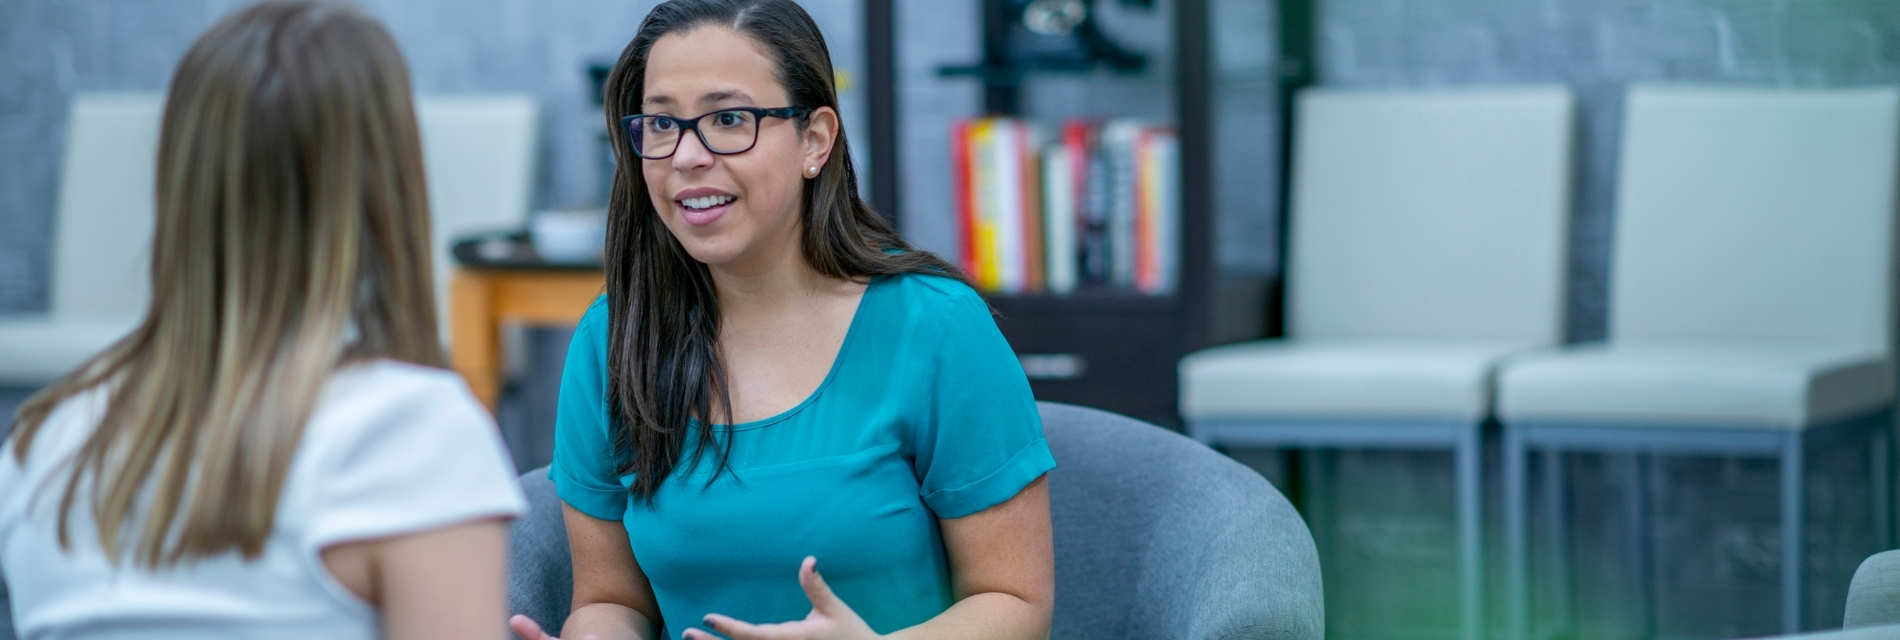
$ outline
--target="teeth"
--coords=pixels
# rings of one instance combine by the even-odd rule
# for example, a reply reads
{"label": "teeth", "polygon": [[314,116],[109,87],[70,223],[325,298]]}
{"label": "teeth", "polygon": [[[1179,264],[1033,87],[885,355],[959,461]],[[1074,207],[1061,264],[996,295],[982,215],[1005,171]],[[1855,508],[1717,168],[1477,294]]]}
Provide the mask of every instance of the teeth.
{"label": "teeth", "polygon": [[680,201],[685,207],[693,209],[705,209],[725,204],[735,199],[733,196],[704,196],[706,197],[692,198]]}

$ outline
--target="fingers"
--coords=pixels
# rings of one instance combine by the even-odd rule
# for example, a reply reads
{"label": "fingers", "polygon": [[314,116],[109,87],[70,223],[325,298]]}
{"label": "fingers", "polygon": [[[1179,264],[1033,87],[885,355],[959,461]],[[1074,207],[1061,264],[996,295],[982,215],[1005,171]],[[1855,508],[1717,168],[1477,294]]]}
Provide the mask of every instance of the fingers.
{"label": "fingers", "polygon": [[[807,556],[801,563],[799,574],[800,584],[813,606],[813,614],[805,620],[773,624],[752,624],[720,614],[708,614],[703,620],[705,626],[733,640],[791,640],[808,638],[825,629],[835,630],[835,621],[840,618],[855,618],[851,611],[831,590],[817,570],[815,557]],[[718,640],[711,633],[695,628],[681,634],[687,640]]]}
{"label": "fingers", "polygon": [[509,626],[516,636],[522,640],[559,640],[545,633],[534,620],[524,615],[517,614],[510,617],[508,621]]}
{"label": "fingers", "polygon": [[[792,640],[811,637],[810,625],[800,622],[755,625],[718,614],[709,614],[702,620],[706,626],[733,640]],[[681,635],[689,640],[718,640],[713,634],[694,628]]]}
{"label": "fingers", "polygon": [[718,640],[716,636],[696,628],[689,628],[682,633],[683,640]]}
{"label": "fingers", "polygon": [[815,557],[807,556],[801,564],[799,575],[800,583],[813,606],[818,612],[829,615],[837,613],[843,607],[843,603],[831,590],[817,570]]}

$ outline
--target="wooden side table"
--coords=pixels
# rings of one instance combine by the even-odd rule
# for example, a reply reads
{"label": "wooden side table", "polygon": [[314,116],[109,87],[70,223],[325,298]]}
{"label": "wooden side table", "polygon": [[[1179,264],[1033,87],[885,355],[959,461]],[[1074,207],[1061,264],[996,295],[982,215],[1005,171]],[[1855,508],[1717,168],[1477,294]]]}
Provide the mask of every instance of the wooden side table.
{"label": "wooden side table", "polygon": [[585,311],[604,289],[604,274],[597,270],[551,269],[488,269],[456,267],[450,283],[450,358],[453,368],[464,377],[474,394],[493,412],[496,408],[502,381],[499,336],[500,323],[511,321],[542,325],[571,325],[579,321]]}

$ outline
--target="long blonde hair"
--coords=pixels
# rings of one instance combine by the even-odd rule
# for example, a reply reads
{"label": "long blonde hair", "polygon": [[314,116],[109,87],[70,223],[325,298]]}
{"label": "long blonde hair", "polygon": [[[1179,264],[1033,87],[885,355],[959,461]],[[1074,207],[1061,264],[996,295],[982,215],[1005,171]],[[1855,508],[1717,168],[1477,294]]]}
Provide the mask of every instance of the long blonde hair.
{"label": "long blonde hair", "polygon": [[171,82],[160,135],[151,304],[139,326],[121,341],[28,400],[21,410],[12,451],[23,463],[40,428],[61,402],[103,384],[109,398],[102,419],[74,457],[59,509],[61,545],[70,547],[69,522],[77,496],[86,493],[102,546],[115,561],[130,551],[138,563],[153,568],[237,550],[250,559],[261,554],[292,457],[324,383],[340,366],[363,359],[387,358],[431,366],[443,365],[433,301],[426,191],[407,68],[391,36],[375,21],[347,4],[268,1],[239,11],[215,24],[186,53]]}

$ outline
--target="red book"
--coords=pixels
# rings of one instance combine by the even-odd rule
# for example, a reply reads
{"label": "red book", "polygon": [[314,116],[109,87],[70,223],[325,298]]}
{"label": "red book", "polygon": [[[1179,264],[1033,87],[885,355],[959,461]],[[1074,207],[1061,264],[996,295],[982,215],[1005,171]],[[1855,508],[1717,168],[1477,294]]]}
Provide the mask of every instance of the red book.
{"label": "red book", "polygon": [[951,139],[954,203],[960,246],[960,266],[974,279],[978,265],[975,231],[974,211],[971,191],[972,187],[972,174],[970,148],[970,131],[972,120],[967,118],[957,121],[951,134]]}

